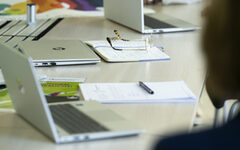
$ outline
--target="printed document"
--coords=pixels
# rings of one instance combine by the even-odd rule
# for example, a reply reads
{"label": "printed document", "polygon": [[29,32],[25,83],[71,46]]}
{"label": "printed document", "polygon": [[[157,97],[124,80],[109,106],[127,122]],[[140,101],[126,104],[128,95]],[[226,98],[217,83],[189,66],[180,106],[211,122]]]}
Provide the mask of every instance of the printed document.
{"label": "printed document", "polygon": [[169,102],[192,102],[196,101],[196,98],[189,88],[186,85],[183,81],[176,81],[172,82],[144,82],[150,89],[154,91],[154,94],[150,94],[147,92],[136,83],[89,83],[81,84],[79,85],[82,98],[87,101],[88,100],[96,100],[102,103],[136,103]]}

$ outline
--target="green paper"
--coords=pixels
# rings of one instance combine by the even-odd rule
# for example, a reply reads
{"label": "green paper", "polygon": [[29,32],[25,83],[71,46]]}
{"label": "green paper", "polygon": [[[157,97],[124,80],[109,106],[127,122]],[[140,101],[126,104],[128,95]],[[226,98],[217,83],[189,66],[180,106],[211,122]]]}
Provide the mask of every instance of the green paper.
{"label": "green paper", "polygon": [[13,105],[11,101],[7,101],[3,103],[0,103],[0,109],[13,109]]}
{"label": "green paper", "polygon": [[7,101],[11,100],[10,99],[10,95],[9,97],[8,90],[6,89],[2,89],[4,90],[0,90],[0,102]]}
{"label": "green paper", "polygon": [[79,86],[78,87],[79,83],[77,82],[62,82],[44,81],[46,82],[41,82],[42,88],[43,88],[43,92],[47,95],[49,94],[56,93],[60,92],[60,94],[56,96],[72,96],[76,94],[78,92]]}
{"label": "green paper", "polygon": [[[72,96],[76,95],[79,89],[79,82],[61,82],[47,81],[43,81],[45,82],[41,82],[42,87],[45,95],[49,95],[53,94],[57,96]],[[7,89],[2,89],[4,90],[0,90],[0,109],[13,109],[13,106],[9,96],[8,91]]]}

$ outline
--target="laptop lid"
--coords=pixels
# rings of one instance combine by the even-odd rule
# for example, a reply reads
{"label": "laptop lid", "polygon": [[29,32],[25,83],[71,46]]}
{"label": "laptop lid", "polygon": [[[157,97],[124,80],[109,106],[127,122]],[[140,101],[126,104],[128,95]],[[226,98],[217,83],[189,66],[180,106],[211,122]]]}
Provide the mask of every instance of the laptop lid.
{"label": "laptop lid", "polygon": [[144,26],[143,7],[143,0],[104,0],[104,16],[108,19],[113,21],[131,28],[140,32],[143,32],[144,30]]}
{"label": "laptop lid", "polygon": [[58,141],[56,130],[54,130],[54,123],[52,117],[50,117],[50,112],[45,98],[39,82],[35,74],[36,74],[31,62],[31,59],[24,55],[24,54],[2,44],[0,44],[0,67],[2,70],[3,75],[15,109],[17,113],[27,121],[39,129],[45,134],[56,141]]}
{"label": "laptop lid", "polygon": [[[172,32],[189,31],[199,29],[199,27],[190,23],[184,21],[161,13],[150,14],[144,15],[144,9],[143,0],[104,0],[104,14],[106,18],[131,28],[142,33],[159,33]],[[119,8],[125,8],[123,9],[117,9]]]}
{"label": "laptop lid", "polygon": [[92,49],[89,48],[86,44],[79,40],[42,40],[38,41],[26,41],[20,42],[17,48],[20,49],[29,56],[31,56],[33,60],[35,66],[45,66],[64,65],[87,64],[90,64],[100,62],[100,58],[94,53]]}

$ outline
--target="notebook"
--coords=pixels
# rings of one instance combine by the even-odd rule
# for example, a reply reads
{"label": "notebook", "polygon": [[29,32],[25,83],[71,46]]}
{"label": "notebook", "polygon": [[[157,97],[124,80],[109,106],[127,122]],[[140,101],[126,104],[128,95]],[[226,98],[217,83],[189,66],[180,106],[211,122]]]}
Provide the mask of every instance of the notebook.
{"label": "notebook", "polygon": [[[143,0],[104,0],[104,16],[108,19],[118,23],[126,26],[142,33],[162,33],[171,32],[190,31],[198,29],[199,29],[199,27],[190,23],[184,21],[164,14],[162,13],[148,14],[144,15],[143,6]],[[125,8],[123,9],[120,8]]]}
{"label": "notebook", "polygon": [[94,64],[100,62],[100,58],[85,44],[82,41],[78,40],[42,40],[38,41],[24,41],[20,42],[16,49],[18,49],[22,51],[27,55],[32,57],[34,65],[37,66],[48,66],[65,65],[69,65],[90,64]]}
{"label": "notebook", "polygon": [[80,97],[86,101],[96,100],[102,103],[144,103],[167,102],[196,102],[196,97],[186,85],[183,81],[173,81],[171,82],[148,82],[144,83],[155,93],[151,94],[146,91],[146,90],[141,87],[140,87],[138,83],[87,83],[79,84],[81,96]]}
{"label": "notebook", "polygon": [[125,50],[116,50],[111,47],[107,41],[108,40],[97,40],[95,41],[85,41],[85,43],[92,47],[96,53],[106,61],[109,62],[128,62],[155,61],[166,60],[170,60],[170,58],[167,54],[163,52],[163,47],[152,47],[147,50],[145,49],[144,51],[145,46],[145,42],[133,41],[128,42],[120,40],[118,40],[112,45],[116,48],[120,48]]}
{"label": "notebook", "polygon": [[132,123],[126,120],[114,112],[108,109],[106,106],[94,101],[89,102],[81,101],[54,103],[48,104],[44,95],[36,74],[34,67],[33,67],[31,58],[22,53],[4,45],[0,44],[0,68],[2,68],[3,75],[17,114],[24,118],[28,122],[34,126],[57,143],[62,143],[84,141],[99,139],[140,134],[142,130],[137,127]]}

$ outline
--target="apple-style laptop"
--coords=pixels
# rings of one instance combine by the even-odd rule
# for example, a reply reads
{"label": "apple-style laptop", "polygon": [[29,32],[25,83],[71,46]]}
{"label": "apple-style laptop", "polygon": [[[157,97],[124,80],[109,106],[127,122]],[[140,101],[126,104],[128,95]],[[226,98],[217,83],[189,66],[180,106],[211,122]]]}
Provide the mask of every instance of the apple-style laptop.
{"label": "apple-style laptop", "polygon": [[104,0],[104,16],[108,19],[123,25],[140,32],[143,33],[164,33],[171,32],[190,31],[198,29],[199,29],[199,27],[190,23],[184,21],[167,15],[161,13],[149,14],[144,14],[144,7],[143,0]]}
{"label": "apple-style laptop", "polygon": [[92,49],[87,46],[86,44],[79,40],[42,40],[38,41],[23,41],[18,44],[17,49],[21,50],[29,56],[31,56],[33,60],[34,66],[47,66],[69,65],[90,64],[94,64],[100,62],[100,58],[94,53]]}
{"label": "apple-style laptop", "polygon": [[0,44],[0,66],[15,109],[18,115],[19,115],[46,135],[51,138],[57,143],[62,143],[83,141],[124,136],[136,135],[142,132],[142,130],[133,124],[109,109],[106,106],[95,101],[89,101],[87,102],[83,101],[48,103],[47,102],[35,72],[31,58],[22,53],[4,45]]}

